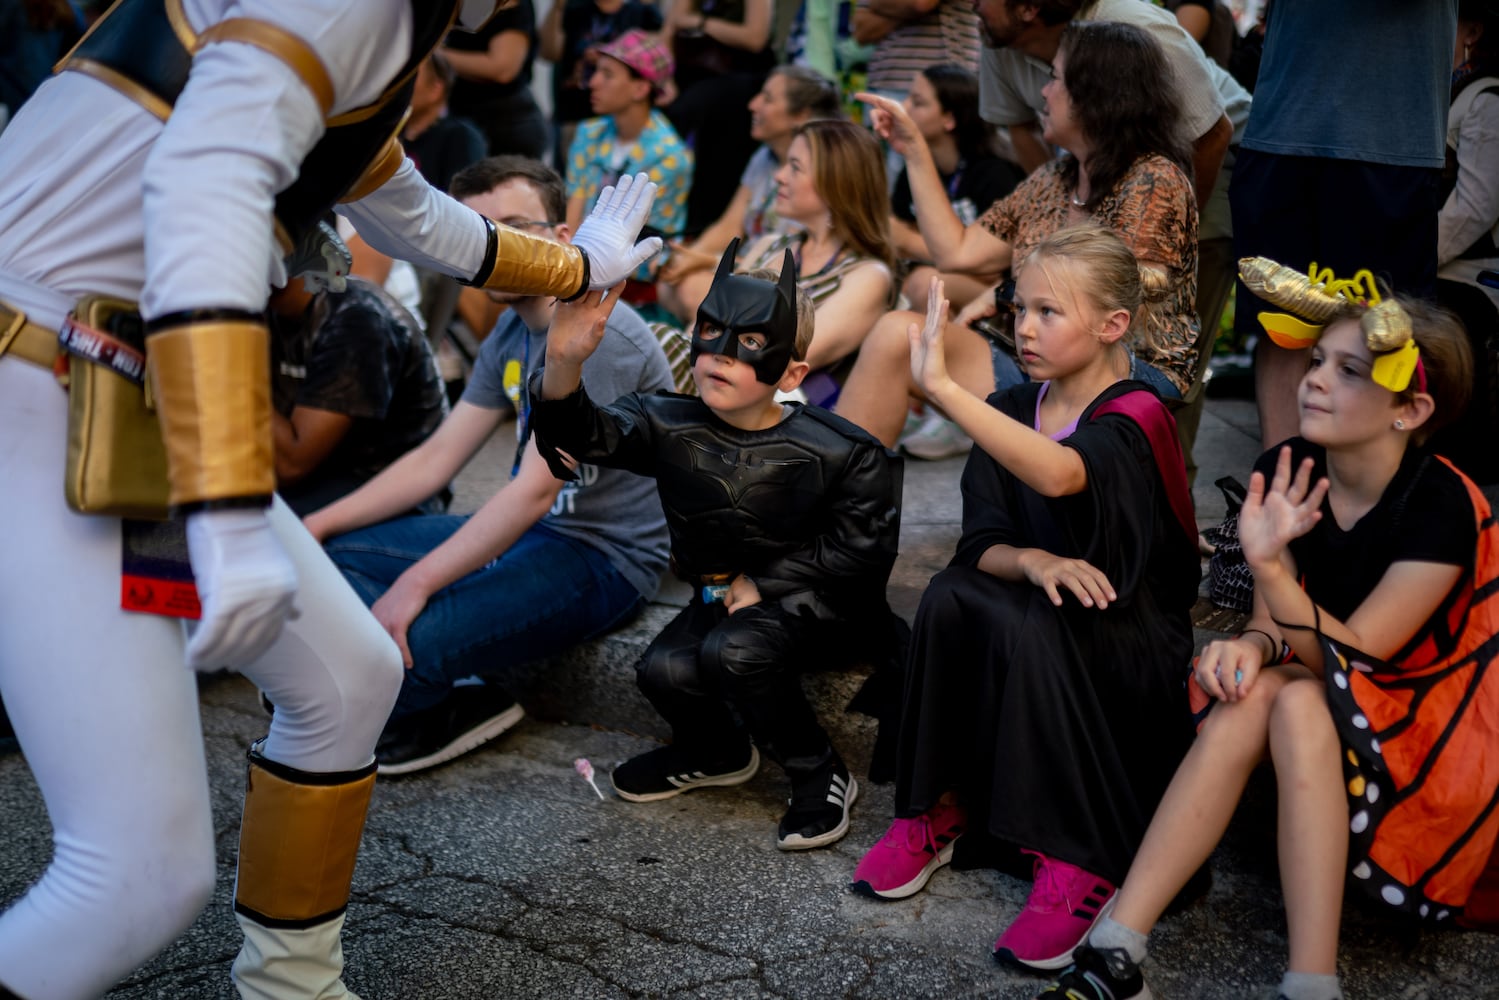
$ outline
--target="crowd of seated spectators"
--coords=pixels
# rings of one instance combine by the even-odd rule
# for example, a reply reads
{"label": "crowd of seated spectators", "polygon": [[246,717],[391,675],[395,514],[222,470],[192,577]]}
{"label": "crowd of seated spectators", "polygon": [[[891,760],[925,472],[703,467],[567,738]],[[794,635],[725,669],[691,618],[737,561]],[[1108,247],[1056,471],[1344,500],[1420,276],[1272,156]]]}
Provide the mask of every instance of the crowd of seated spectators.
{"label": "crowd of seated spectators", "polygon": [[[354,262],[347,290],[283,288],[272,300],[278,486],[401,649],[409,673],[376,755],[383,774],[424,771],[497,738],[522,717],[511,672],[631,619],[655,593],[697,494],[654,464],[647,471],[679,491],[665,511],[630,438],[645,426],[607,405],[616,397],[665,420],[680,410],[769,494],[786,487],[754,450],[793,422],[831,455],[857,454],[879,474],[851,494],[877,495],[899,479],[895,446],[921,458],[956,453],[914,441],[940,431],[971,457],[963,474],[964,540],[923,600],[899,719],[905,735],[894,826],[861,863],[855,887],[885,899],[919,892],[964,835],[1038,853],[1032,899],[995,944],[998,956],[1063,975],[1055,996],[1138,996],[1147,932],[1217,841],[1252,765],[1269,753],[1298,794],[1285,815],[1314,817],[1332,867],[1286,883],[1292,946],[1283,997],[1334,1000],[1344,855],[1343,747],[1355,742],[1320,695],[1334,662],[1319,634],[1408,666],[1422,636],[1447,657],[1489,619],[1442,631],[1443,611],[1469,599],[1487,507],[1470,481],[1499,481],[1499,289],[1499,6],[1491,0],[1370,0],[1398,31],[1352,0],[1227,6],[1215,0],[807,0],[788,12],[769,0],[554,0],[543,12],[521,0],[476,32],[454,31],[416,71],[401,143],[427,180],[496,222],[566,244],[607,187],[643,173],[657,188],[645,231],[667,249],[624,281],[617,309],[595,293],[575,303],[468,290],[379,255],[341,222]],[[1242,520],[1247,566],[1258,588],[1249,627],[1188,663],[1194,573],[1190,459],[1206,374],[1239,257],[1261,254],[1291,267],[1367,268],[1410,323],[1420,360],[1393,377],[1366,333],[1374,296],[1344,304],[1298,344],[1271,336],[1261,301],[1239,284],[1233,324],[1257,337],[1257,399],[1264,444]],[[809,793],[797,781],[780,846],[821,846],[843,836],[858,785],[823,737],[802,759],[748,727],[717,775],[667,762],[614,786],[634,802],[749,780],[764,750],[818,786],[816,838],[787,826]],[[1007,753],[1040,740],[1004,713],[1018,705],[1076,763],[1077,800],[1011,822]],[[83,31],[92,7],[34,4],[0,67],[0,114],[24,101],[37,61]],[[1325,65],[1321,34],[1344,24],[1399,70],[1378,91],[1404,108],[1401,128],[1374,129],[1343,68]],[[475,514],[443,516],[447,484],[512,414],[519,453],[509,482]],[[691,573],[692,608],[729,620],[774,593],[775,579],[728,566]],[[724,329],[712,298],[731,285],[798,333],[780,357],[762,329]],[[1113,771],[1127,704],[1148,697],[1157,746],[1146,772]],[[534,434],[533,402],[547,422],[602,407],[585,465]],[[471,331],[466,391],[438,363],[455,322]],[[885,554],[899,530],[899,498],[864,525]],[[1113,816],[1113,838],[1068,829],[1061,812]],[[957,731],[985,738],[995,766],[957,758]],[[816,586],[774,596],[777,617],[817,603]],[[552,65],[550,116],[535,98],[536,57]],[[1263,40],[1259,76],[1235,80],[1242,50]],[[1348,750],[1355,770],[1384,767],[1377,742]],[[1057,917],[1057,879],[1092,901]],[[649,403],[662,390],[692,393],[717,378],[700,401]],[[1186,804],[1211,796],[1212,823],[1195,829]],[[1203,700],[1195,745],[1182,684]],[[715,699],[691,674],[673,681],[693,698]],[[1428,516],[1417,531],[1402,519],[1410,496]],[[670,456],[677,440],[659,434],[645,451]],[[1356,587],[1332,570],[1359,555]],[[1306,838],[1285,856],[1310,868]],[[1065,706],[1085,690],[1089,713]]]}
{"label": "crowd of seated spectators", "polygon": [[673,241],[659,276],[658,291],[662,305],[681,322],[690,322],[708,287],[721,253],[733,239],[756,240],[766,234],[792,228],[778,217],[775,206],[777,187],[775,174],[786,157],[795,130],[814,118],[835,118],[841,115],[840,95],[830,80],[805,66],[783,65],[770,72],[758,94],[749,103],[751,137],[761,143],[744,168],[735,194],[723,214],[691,240]]}

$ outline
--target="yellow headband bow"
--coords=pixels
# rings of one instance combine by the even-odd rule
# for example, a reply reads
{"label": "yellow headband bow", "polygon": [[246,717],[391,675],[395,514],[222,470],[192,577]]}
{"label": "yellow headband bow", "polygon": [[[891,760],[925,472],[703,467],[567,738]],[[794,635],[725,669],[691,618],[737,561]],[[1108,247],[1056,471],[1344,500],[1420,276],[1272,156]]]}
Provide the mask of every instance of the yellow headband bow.
{"label": "yellow headband bow", "polygon": [[[1409,315],[1396,301],[1382,299],[1370,270],[1361,269],[1350,279],[1337,279],[1329,267],[1319,271],[1314,261],[1306,275],[1261,256],[1240,259],[1238,272],[1246,287],[1264,300],[1289,311],[1284,313],[1261,312],[1257,316],[1273,344],[1293,351],[1313,346],[1326,323],[1349,303],[1365,303],[1368,307],[1359,320],[1367,348],[1376,355],[1371,375],[1373,381],[1394,393],[1406,390],[1420,365],[1420,351],[1415,343]],[[1418,385],[1424,390],[1424,377]]]}

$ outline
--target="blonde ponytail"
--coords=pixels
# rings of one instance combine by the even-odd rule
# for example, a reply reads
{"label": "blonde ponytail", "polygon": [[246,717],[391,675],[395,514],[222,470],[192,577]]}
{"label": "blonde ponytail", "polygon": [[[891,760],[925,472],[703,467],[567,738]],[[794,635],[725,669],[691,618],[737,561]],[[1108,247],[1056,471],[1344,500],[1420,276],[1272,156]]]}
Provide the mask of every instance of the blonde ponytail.
{"label": "blonde ponytail", "polygon": [[1170,275],[1167,269],[1159,265],[1147,264],[1138,264],[1137,268],[1142,292],[1140,304],[1134,312],[1128,340],[1131,349],[1148,361],[1155,359],[1161,352],[1166,332],[1166,324],[1170,315],[1163,307],[1173,292]]}

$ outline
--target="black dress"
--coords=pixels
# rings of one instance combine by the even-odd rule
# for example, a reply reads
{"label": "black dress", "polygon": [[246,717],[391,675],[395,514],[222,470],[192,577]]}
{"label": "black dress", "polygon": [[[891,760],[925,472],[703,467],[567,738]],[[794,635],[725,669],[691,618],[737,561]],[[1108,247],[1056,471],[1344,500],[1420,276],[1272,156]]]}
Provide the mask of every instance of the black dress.
{"label": "black dress", "polygon": [[[934,577],[918,608],[908,661],[896,791],[897,815],[910,817],[932,807],[944,791],[955,790],[968,811],[968,833],[960,844],[970,863],[988,839],[1043,852],[1117,883],[1123,879],[1160,797],[1192,738],[1183,686],[1194,644],[1189,614],[1199,582],[1199,556],[1171,506],[1147,433],[1131,417],[1115,413],[1094,416],[1098,406],[1143,386],[1122,381],[1090,403],[1073,434],[1061,442],[1079,452],[1088,472],[1085,492],[1066,498],[1041,497],[976,447],[963,474],[963,534],[951,565]],[[981,556],[994,544],[1033,547],[1085,560],[1105,574],[1118,595],[1105,611],[1084,607],[1068,594],[1060,608],[1031,583],[1004,581],[976,568]],[[1040,386],[1029,383],[994,395],[989,405],[1032,427]]]}
{"label": "black dress", "polygon": [[456,79],[448,101],[450,114],[471,120],[485,134],[489,155],[515,154],[540,160],[549,146],[550,127],[531,94],[532,67],[537,46],[536,18],[532,0],[517,0],[516,4],[499,11],[477,31],[451,30],[444,44],[458,51],[484,53],[496,36],[510,30],[526,35],[528,47],[520,73],[508,82]]}

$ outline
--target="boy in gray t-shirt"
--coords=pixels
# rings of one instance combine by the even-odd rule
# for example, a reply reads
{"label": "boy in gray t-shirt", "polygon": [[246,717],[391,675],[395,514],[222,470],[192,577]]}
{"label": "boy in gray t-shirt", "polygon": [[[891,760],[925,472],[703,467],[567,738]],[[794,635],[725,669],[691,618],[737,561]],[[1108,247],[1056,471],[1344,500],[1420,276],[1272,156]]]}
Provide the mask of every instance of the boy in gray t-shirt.
{"label": "boy in gray t-shirt", "polygon": [[[539,524],[605,553],[613,565],[647,598],[653,595],[666,564],[664,520],[654,481],[648,478],[594,465],[581,465],[578,480],[566,483]],[[531,331],[513,312],[507,313],[483,343],[461,400],[490,409],[513,408],[517,414],[516,433],[522,439],[529,433],[525,379],[540,366],[545,353],[546,330]],[[621,302],[607,321],[608,341],[591,360],[590,385],[597,385],[601,398],[615,399],[631,392],[673,388],[669,370],[657,367],[665,358],[651,330],[634,310]]]}
{"label": "boy in gray t-shirt", "polygon": [[[491,740],[515,724],[524,713],[499,682],[509,669],[559,653],[634,616],[653,594],[667,560],[666,529],[653,482],[638,476],[582,465],[579,482],[566,489],[552,477],[526,432],[525,377],[542,363],[555,300],[489,293],[510,307],[482,347],[470,386],[434,435],[361,489],[306,519],[306,524],[363,599],[399,644],[408,669],[399,699],[375,753],[381,774],[403,774],[432,767]],[[541,164],[515,157],[496,157],[467,168],[454,179],[452,194],[495,221],[567,239],[561,178]],[[417,516],[389,520],[446,485],[512,411],[520,417],[518,457],[510,480],[473,516]],[[639,316],[621,304],[608,319],[610,349],[599,354],[589,376],[611,396],[672,387],[670,369],[658,343]]]}

